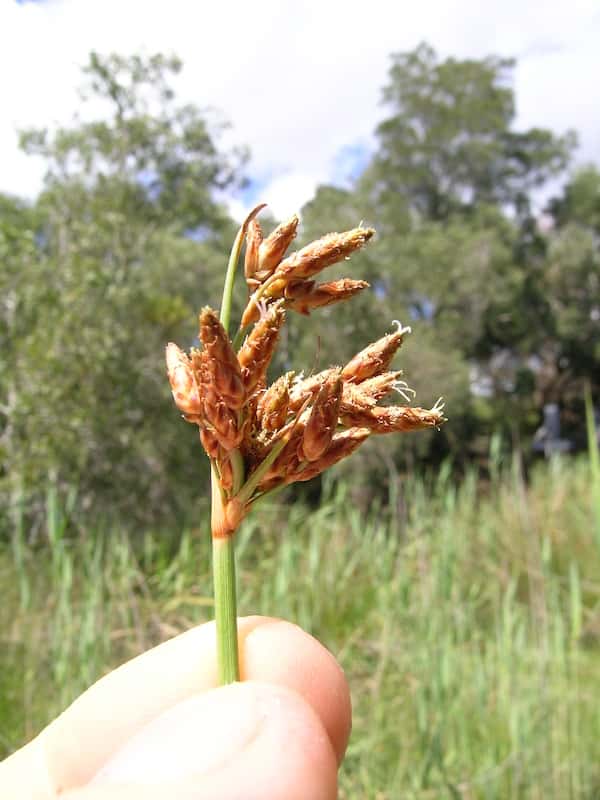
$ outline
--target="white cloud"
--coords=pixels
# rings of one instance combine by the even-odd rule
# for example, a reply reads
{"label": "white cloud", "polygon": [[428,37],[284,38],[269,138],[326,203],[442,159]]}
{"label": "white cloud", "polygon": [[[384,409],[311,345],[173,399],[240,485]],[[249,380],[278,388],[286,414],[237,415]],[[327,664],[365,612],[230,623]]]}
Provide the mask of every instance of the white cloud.
{"label": "white cloud", "polygon": [[[253,158],[250,169],[256,176],[268,176],[261,193],[279,217],[308,201],[317,183],[330,181],[339,172],[339,151],[369,139],[382,112],[379,102],[391,52],[410,48],[427,39],[443,56],[480,57],[493,53],[521,58],[515,76],[520,124],[549,126],[560,132],[572,127],[581,131],[581,160],[600,160],[600,123],[593,103],[599,71],[598,41],[600,21],[596,0],[507,0],[485,10],[474,0],[424,0],[413,4],[384,0],[357,3],[353,0],[257,0],[252,4],[234,0],[222,0],[218,3],[194,3],[184,0],[57,0],[19,5],[13,0],[0,0],[0,68],[4,77],[0,126],[0,190],[32,196],[41,184],[43,166],[17,154],[15,127],[68,121],[76,109],[79,69],[91,48],[103,52],[176,52],[186,64],[179,83],[180,99],[217,107],[234,125],[228,140],[250,145]],[[244,202],[237,198],[237,214]]]}
{"label": "white cloud", "polygon": [[270,210],[277,219],[284,219],[289,217],[299,209],[303,202],[313,196],[319,182],[319,176],[297,171],[291,171],[288,173],[275,178],[263,189],[264,196],[268,199]]}

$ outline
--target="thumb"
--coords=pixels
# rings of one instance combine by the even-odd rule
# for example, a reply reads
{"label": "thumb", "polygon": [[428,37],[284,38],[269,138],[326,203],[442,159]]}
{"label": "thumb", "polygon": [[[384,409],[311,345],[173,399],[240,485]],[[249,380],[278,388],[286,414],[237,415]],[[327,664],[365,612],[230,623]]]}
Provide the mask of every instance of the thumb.
{"label": "thumb", "polygon": [[141,729],[112,756],[86,787],[64,795],[71,800],[169,800],[174,797],[190,800],[280,800],[333,800],[337,795],[337,761],[329,738],[318,715],[300,695],[280,686],[248,681],[211,690],[185,700],[170,708]]}

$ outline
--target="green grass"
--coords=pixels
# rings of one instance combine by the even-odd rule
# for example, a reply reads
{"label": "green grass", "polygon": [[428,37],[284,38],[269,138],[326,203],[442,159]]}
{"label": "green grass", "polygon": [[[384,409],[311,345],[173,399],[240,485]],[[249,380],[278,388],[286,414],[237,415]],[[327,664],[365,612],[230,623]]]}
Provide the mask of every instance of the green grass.
{"label": "green grass", "polygon": [[[402,518],[381,507],[360,512],[351,498],[351,487],[331,484],[319,509],[273,505],[257,509],[238,536],[240,612],[274,614],[296,621],[327,644],[344,666],[353,692],[354,731],[341,779],[341,798],[405,799],[600,798],[600,552],[596,535],[590,460],[558,460],[535,470],[526,489],[517,464],[495,472],[489,485],[481,486],[470,476],[456,490],[443,472],[433,486],[417,479],[402,484]],[[7,544],[0,545],[0,676],[0,751],[9,752],[29,738],[93,680],[118,663],[212,615],[207,526],[177,533],[157,530],[131,541],[122,528],[74,528],[67,522],[77,500],[48,493],[45,531],[31,533],[16,512]]]}

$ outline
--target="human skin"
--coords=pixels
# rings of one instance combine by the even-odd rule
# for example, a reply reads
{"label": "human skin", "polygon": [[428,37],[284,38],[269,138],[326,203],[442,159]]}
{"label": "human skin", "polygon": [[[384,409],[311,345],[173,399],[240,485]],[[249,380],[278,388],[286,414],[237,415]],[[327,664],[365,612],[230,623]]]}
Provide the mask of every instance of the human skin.
{"label": "human skin", "polygon": [[49,800],[57,797],[80,800],[273,800],[333,800],[337,795],[337,770],[347,746],[351,722],[350,694],[343,672],[331,654],[315,639],[289,622],[257,616],[238,619],[241,683],[218,688],[214,623],[204,624],[170,640],[124,664],[95,683],[34,740],[0,764],[0,796],[5,800]]}

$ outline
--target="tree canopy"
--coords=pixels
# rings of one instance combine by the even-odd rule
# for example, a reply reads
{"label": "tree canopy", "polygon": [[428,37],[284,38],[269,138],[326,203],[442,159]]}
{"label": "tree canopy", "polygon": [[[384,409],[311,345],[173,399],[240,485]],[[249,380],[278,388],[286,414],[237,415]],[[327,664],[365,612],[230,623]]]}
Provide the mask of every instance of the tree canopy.
{"label": "tree canopy", "polygon": [[220,273],[233,227],[225,211],[215,200],[215,193],[241,178],[241,158],[221,152],[205,114],[193,106],[178,107],[169,82],[180,66],[177,60],[156,56],[149,59],[91,56],[86,71],[85,98],[93,110],[102,109],[102,117],[54,131],[29,131],[22,136],[25,150],[45,156],[48,165],[45,189],[32,209],[9,198],[3,198],[0,237],[5,304],[2,323],[7,345],[3,350],[3,401],[7,407],[2,442],[4,481],[27,492],[45,485],[48,479],[76,485],[88,503],[105,505],[109,497],[119,510],[135,518],[183,509],[186,491],[174,492],[168,476],[191,486],[195,480],[192,444],[173,415],[161,357],[168,338],[193,341],[195,311],[208,300],[217,303]]}
{"label": "tree canopy", "polygon": [[515,100],[510,80],[515,61],[492,56],[481,60],[440,59],[429,45],[422,44],[413,51],[393,54],[388,83],[383,91],[383,101],[390,114],[377,128],[378,150],[369,169],[372,196],[375,203],[389,204],[393,197],[422,218],[435,221],[444,220],[457,211],[467,212],[483,205],[498,205],[522,212],[528,209],[532,191],[565,169],[575,143],[575,134],[556,135],[547,129],[514,130]]}
{"label": "tree canopy", "polygon": [[324,218],[344,227],[364,217],[380,234],[374,248],[359,257],[375,291],[363,295],[364,313],[352,319],[343,307],[331,315],[331,334],[399,317],[414,329],[399,357],[409,383],[418,390],[421,403],[430,402],[433,385],[442,387],[451,421],[442,433],[447,451],[460,462],[486,451],[492,430],[503,429],[510,438],[527,440],[541,421],[543,404],[552,400],[570,406],[581,402],[582,376],[598,375],[598,304],[598,171],[594,167],[574,175],[542,217],[535,192],[565,175],[577,143],[574,132],[559,134],[540,128],[520,130],[515,127],[515,98],[511,80],[515,61],[492,56],[478,60],[441,59],[428,44],[393,56],[383,100],[387,115],[376,130],[377,146],[368,166],[347,191],[323,186],[304,210],[303,219],[314,236],[313,224]]}
{"label": "tree canopy", "polygon": [[[162,351],[168,339],[189,347],[197,333],[194,321],[201,305],[218,305],[227,253],[236,228],[219,198],[243,184],[247,152],[221,148],[222,121],[213,111],[179,103],[173,85],[181,65],[177,58],[104,56],[92,53],[84,73],[82,114],[65,128],[22,132],[22,147],[47,161],[45,188],[34,203],[0,195],[0,490],[8,498],[38,493],[50,482],[77,487],[87,507],[103,513],[108,509],[137,521],[188,513],[207,465],[186,425],[177,423],[164,374]],[[383,98],[387,115],[376,130],[376,147],[368,164],[350,187],[322,186],[302,211],[302,241],[368,221],[379,231],[375,245],[352,259],[355,272],[372,284],[350,305],[320,309],[302,327],[290,321],[278,366],[283,369],[317,369],[346,360],[400,319],[414,327],[397,360],[423,406],[445,395],[450,423],[436,437],[404,437],[395,451],[370,444],[352,465],[380,487],[382,476],[451,455],[455,463],[484,457],[492,433],[499,429],[525,443],[540,423],[544,402],[559,402],[568,423],[579,429],[583,377],[600,389],[600,171],[593,165],[567,175],[575,145],[574,133],[515,128],[514,61],[492,56],[478,60],[441,59],[428,45],[394,55]],[[555,195],[541,216],[535,191],[551,185]]]}

